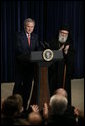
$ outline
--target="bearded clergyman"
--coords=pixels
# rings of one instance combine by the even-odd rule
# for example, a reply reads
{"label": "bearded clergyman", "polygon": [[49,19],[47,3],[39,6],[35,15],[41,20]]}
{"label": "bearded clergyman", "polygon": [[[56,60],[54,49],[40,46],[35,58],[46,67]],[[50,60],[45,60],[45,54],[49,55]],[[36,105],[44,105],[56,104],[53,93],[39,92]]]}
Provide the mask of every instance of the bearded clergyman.
{"label": "bearded clergyman", "polygon": [[73,43],[70,32],[69,26],[65,25],[63,26],[59,29],[58,33],[54,39],[51,39],[53,40],[49,42],[50,48],[53,50],[62,50],[63,52],[63,56],[64,56],[63,60],[54,62],[53,63],[49,68],[48,70],[49,80],[50,95],[52,96],[52,95],[57,88],[65,88],[65,89],[68,93],[68,101],[70,105],[71,103],[71,81],[74,69],[74,52]]}

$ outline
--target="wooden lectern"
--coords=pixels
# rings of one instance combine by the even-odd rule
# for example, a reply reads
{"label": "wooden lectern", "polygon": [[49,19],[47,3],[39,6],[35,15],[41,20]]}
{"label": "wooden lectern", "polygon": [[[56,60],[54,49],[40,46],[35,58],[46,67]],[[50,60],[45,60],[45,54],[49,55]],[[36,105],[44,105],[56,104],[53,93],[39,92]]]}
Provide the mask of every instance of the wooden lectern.
{"label": "wooden lectern", "polygon": [[48,103],[49,103],[50,95],[49,89],[48,78],[48,68],[52,63],[53,61],[62,60],[63,58],[63,52],[60,50],[55,51],[57,50],[53,50],[53,59],[50,61],[45,61],[43,58],[43,51],[35,51],[31,52],[30,59],[31,62],[36,62],[38,66],[38,68],[37,75],[39,76],[35,76],[37,81],[34,83],[38,83],[36,84],[35,84],[37,88],[36,91],[37,89],[35,96],[33,97],[36,97],[37,104],[39,105],[40,109],[42,109],[43,105],[45,102]]}

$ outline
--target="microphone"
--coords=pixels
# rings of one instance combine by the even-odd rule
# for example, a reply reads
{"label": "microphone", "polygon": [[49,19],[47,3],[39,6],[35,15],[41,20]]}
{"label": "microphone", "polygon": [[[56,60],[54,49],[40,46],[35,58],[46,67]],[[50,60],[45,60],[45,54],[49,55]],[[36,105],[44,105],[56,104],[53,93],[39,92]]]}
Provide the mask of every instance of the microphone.
{"label": "microphone", "polygon": [[45,45],[46,48],[50,48],[50,46],[48,42],[44,41]]}
{"label": "microphone", "polygon": [[40,41],[41,48],[42,46],[43,48],[44,50],[46,48],[44,43]]}

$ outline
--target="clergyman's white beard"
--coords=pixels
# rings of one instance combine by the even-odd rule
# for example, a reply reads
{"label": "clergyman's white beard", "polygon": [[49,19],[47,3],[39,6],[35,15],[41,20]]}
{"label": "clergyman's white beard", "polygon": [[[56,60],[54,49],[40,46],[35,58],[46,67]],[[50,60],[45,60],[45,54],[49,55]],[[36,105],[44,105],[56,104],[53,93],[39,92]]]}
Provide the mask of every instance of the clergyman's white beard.
{"label": "clergyman's white beard", "polygon": [[59,38],[59,42],[64,43],[67,41],[67,37],[69,36],[64,37],[60,35]]}

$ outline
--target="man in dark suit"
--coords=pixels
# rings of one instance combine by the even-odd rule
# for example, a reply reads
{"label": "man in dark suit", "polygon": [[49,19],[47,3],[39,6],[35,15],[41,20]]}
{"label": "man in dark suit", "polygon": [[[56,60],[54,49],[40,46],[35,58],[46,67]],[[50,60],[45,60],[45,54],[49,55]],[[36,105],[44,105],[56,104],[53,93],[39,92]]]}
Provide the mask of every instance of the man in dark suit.
{"label": "man in dark suit", "polygon": [[31,89],[32,83],[32,81],[34,77],[34,64],[30,62],[30,55],[31,51],[37,51],[39,49],[38,36],[35,34],[33,32],[35,25],[35,21],[33,19],[29,18],[25,20],[24,23],[24,31],[22,32],[18,32],[20,33],[16,34],[16,52],[15,56],[16,60],[15,67],[16,71],[15,69],[15,83],[13,91],[13,94],[17,94],[15,93],[21,94],[22,98],[23,98],[23,102],[24,108],[25,109],[27,108],[27,104],[29,97]]}
{"label": "man in dark suit", "polygon": [[[71,103],[71,78],[73,73],[74,59],[74,50],[72,40],[71,38],[69,26],[65,25],[63,26],[62,26],[58,32],[58,33],[57,37],[53,39],[50,43],[50,46],[52,50],[61,50],[63,51],[63,55],[64,57],[62,61],[57,61],[52,64],[49,68],[49,82],[51,96],[54,93],[55,89],[60,88],[65,88],[68,94],[68,101],[70,105]],[[65,74],[65,78],[64,76]]]}

